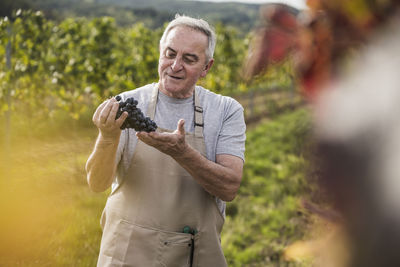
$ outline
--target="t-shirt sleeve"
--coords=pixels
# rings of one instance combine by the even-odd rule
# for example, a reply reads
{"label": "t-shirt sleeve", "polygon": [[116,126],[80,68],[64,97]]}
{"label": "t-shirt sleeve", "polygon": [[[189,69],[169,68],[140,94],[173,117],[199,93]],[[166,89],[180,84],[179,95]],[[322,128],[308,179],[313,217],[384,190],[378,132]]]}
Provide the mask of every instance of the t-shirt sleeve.
{"label": "t-shirt sleeve", "polygon": [[217,141],[216,154],[228,154],[233,155],[239,157],[244,161],[245,159],[244,154],[245,150],[246,130],[246,124],[245,126],[243,107],[235,100],[231,99],[230,105],[227,105],[225,114],[220,133]]}

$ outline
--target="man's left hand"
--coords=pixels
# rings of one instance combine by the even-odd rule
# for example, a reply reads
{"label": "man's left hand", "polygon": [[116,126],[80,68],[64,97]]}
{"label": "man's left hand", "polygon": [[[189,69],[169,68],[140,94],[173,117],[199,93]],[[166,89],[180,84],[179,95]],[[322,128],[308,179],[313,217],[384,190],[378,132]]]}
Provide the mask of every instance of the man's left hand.
{"label": "man's left hand", "polygon": [[243,165],[243,161],[241,158],[227,154],[222,154],[216,155],[216,161],[212,162],[198,152],[185,142],[184,120],[180,119],[177,128],[173,133],[145,132],[137,132],[136,136],[145,143],[172,157],[209,193],[225,201],[232,201],[235,197],[239,188],[242,177]]}
{"label": "man's left hand", "polygon": [[182,156],[187,149],[188,145],[185,141],[185,134],[184,125],[185,121],[181,118],[178,122],[177,128],[174,132],[170,133],[166,133],[150,132],[151,133],[143,132],[137,132],[136,135],[138,139],[142,141],[148,145],[152,146],[162,152],[171,156],[175,158]]}

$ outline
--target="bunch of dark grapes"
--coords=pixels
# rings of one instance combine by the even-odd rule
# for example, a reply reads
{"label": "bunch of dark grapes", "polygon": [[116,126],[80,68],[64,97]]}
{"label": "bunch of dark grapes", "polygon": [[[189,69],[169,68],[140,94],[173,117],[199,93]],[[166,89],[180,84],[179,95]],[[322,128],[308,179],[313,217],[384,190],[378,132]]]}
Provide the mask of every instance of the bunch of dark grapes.
{"label": "bunch of dark grapes", "polygon": [[141,109],[137,107],[138,101],[132,97],[125,100],[127,101],[121,101],[122,98],[118,95],[115,100],[119,101],[119,108],[116,115],[116,120],[120,117],[123,112],[128,112],[128,116],[120,128],[122,129],[131,128],[135,129],[135,131],[142,131],[151,132],[156,130],[157,126],[155,122],[148,117],[145,117]]}

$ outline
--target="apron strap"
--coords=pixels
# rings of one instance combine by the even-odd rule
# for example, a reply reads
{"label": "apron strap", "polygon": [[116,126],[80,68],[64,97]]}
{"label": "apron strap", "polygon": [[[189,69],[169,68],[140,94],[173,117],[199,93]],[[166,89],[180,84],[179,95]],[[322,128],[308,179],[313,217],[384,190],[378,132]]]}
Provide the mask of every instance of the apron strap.
{"label": "apron strap", "polygon": [[154,120],[155,114],[156,106],[158,95],[158,83],[156,83],[153,87],[152,93],[150,101],[148,105],[147,116],[151,118],[150,119]]}
{"label": "apron strap", "polygon": [[194,116],[195,136],[202,137],[203,137],[204,122],[203,113],[203,108],[201,107],[197,88],[195,88],[194,99]]}
{"label": "apron strap", "polygon": [[[194,134],[199,137],[203,137],[204,122],[203,113],[203,109],[200,104],[199,96],[198,95],[198,91],[195,86],[195,91],[193,95],[194,101],[194,126],[195,130]],[[157,101],[158,99],[158,93],[159,89],[158,87],[158,83],[156,83],[153,88],[151,98],[148,107],[147,113],[150,118],[150,119],[154,120]]]}

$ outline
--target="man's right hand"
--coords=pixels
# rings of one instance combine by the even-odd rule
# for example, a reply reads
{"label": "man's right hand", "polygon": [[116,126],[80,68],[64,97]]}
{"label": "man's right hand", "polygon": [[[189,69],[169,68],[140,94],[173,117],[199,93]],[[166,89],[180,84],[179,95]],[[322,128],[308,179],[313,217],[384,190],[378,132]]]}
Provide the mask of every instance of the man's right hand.
{"label": "man's right hand", "polygon": [[96,110],[92,118],[93,122],[98,128],[102,138],[107,140],[111,140],[119,138],[121,132],[120,128],[123,123],[128,116],[128,112],[123,112],[117,120],[115,119],[119,106],[118,101],[114,97],[108,100],[99,105],[99,106]]}
{"label": "man's right hand", "polygon": [[89,157],[86,166],[87,178],[89,186],[94,192],[101,192],[110,187],[115,176],[116,166],[115,159],[121,133],[121,126],[129,114],[125,112],[116,120],[115,118],[119,105],[115,98],[112,98],[99,105],[93,116],[93,121],[99,130],[99,135],[93,151]]}

